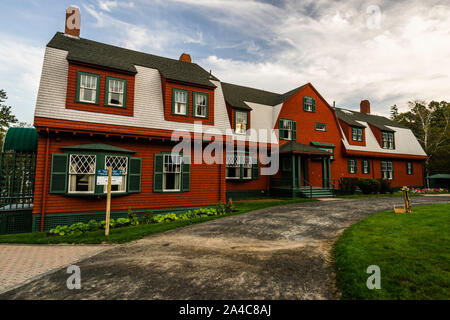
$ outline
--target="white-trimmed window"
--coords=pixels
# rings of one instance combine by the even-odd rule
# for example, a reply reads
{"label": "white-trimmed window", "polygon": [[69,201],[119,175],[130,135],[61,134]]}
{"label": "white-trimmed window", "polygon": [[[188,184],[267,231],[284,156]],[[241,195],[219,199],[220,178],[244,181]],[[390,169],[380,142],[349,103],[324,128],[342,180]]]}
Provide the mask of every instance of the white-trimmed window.
{"label": "white-trimmed window", "polygon": [[352,127],[352,140],[355,141],[363,141],[363,130],[362,128]]}
{"label": "white-trimmed window", "polygon": [[357,161],[354,159],[349,159],[348,162],[348,172],[352,174],[358,173],[357,172]]}
{"label": "white-trimmed window", "polygon": [[124,107],[125,105],[126,80],[114,78],[107,77],[106,79],[107,83],[107,90],[106,94],[107,100],[107,105],[112,106]]}
{"label": "white-trimmed window", "polygon": [[96,155],[75,154],[71,154],[69,162],[69,180],[68,193],[94,193],[95,189],[95,181]]}
{"label": "white-trimmed window", "polygon": [[382,178],[385,179],[392,180],[393,178],[393,165],[392,161],[381,161],[381,168]]}
{"label": "white-trimmed window", "polygon": [[406,164],[407,173],[408,175],[412,175],[413,173],[413,163],[411,161],[407,161]]}
{"label": "white-trimmed window", "polygon": [[78,102],[94,103],[98,103],[98,92],[99,82],[100,76],[98,75],[81,72],[78,73]]}
{"label": "white-trimmed window", "polygon": [[323,123],[315,123],[315,130],[318,131],[327,131],[327,124]]}
{"label": "white-trimmed window", "polygon": [[194,116],[197,117],[201,117],[206,118],[208,115],[208,98],[207,94],[206,94],[195,92],[194,95]]}
{"label": "white-trimmed window", "polygon": [[[241,179],[248,180],[252,179],[252,171],[254,162],[256,162],[256,158],[252,158],[250,155],[243,153],[228,153],[226,156],[226,179]],[[242,171],[242,176],[241,174]]]}
{"label": "white-trimmed window", "polygon": [[382,132],[382,148],[387,149],[394,149],[394,134],[391,132]]}
{"label": "white-trimmed window", "polygon": [[173,113],[179,115],[186,115],[188,114],[187,109],[188,111],[188,91],[177,89],[173,89],[173,100],[174,98],[173,107]]}
{"label": "white-trimmed window", "polygon": [[313,97],[305,96],[304,95],[303,103],[303,107],[304,111],[310,112],[314,112],[316,111],[315,104],[315,100]]}
{"label": "white-trimmed window", "polygon": [[283,122],[284,138],[287,140],[292,140],[293,122],[292,120],[288,120],[284,119]]}
{"label": "white-trimmed window", "polygon": [[251,179],[252,177],[252,158],[248,155],[242,155],[242,159],[243,175],[242,179]]}
{"label": "white-trimmed window", "polygon": [[246,134],[248,127],[248,112],[244,111],[239,111],[235,110],[235,132],[241,134]]}
{"label": "white-trimmed window", "polygon": [[162,186],[164,192],[177,191],[181,191],[181,176],[182,156],[180,155],[169,154],[165,154],[163,164],[163,181]]}
{"label": "white-trimmed window", "polygon": [[362,172],[363,174],[367,174],[370,173],[370,167],[369,160],[362,160]]}
{"label": "white-trimmed window", "polygon": [[[125,192],[126,190],[127,175],[128,163],[128,157],[122,156],[107,156],[109,155],[105,156],[105,169],[107,169],[110,165],[112,168],[112,170],[121,170],[122,172],[122,184],[120,185],[112,185],[111,188],[111,192]],[[106,193],[107,189],[107,186],[105,186],[104,190]]]}

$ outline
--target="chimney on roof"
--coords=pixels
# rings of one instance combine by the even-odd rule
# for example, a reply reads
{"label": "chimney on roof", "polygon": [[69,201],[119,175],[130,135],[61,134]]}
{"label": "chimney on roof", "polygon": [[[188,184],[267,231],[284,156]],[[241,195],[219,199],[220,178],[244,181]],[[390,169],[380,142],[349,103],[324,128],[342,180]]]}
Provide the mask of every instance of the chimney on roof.
{"label": "chimney on roof", "polygon": [[191,57],[190,55],[186,53],[182,53],[179,59],[179,61],[187,62],[190,63],[192,62]]}
{"label": "chimney on roof", "polygon": [[370,114],[370,104],[369,100],[362,100],[360,104],[360,111],[361,113]]}
{"label": "chimney on roof", "polygon": [[71,36],[79,38],[80,34],[80,29],[81,17],[79,8],[73,5],[70,5],[66,10],[65,32],[65,35]]}

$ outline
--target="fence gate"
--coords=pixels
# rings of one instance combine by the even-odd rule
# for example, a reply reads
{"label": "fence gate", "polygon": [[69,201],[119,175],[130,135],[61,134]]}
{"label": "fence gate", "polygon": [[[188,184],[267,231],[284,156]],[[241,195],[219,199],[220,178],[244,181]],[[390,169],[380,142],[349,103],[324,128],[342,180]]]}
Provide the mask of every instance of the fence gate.
{"label": "fence gate", "polygon": [[18,233],[25,232],[31,232],[33,200],[36,160],[36,153],[30,152],[4,151],[0,153],[0,234]]}

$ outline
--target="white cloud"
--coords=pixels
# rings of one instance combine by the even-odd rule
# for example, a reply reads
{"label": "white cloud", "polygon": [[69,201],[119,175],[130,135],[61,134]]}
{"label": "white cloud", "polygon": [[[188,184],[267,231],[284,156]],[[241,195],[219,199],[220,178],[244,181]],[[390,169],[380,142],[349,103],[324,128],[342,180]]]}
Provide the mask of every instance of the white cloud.
{"label": "white cloud", "polygon": [[33,123],[33,113],[29,110],[34,110],[42,67],[44,51],[44,47],[31,44],[26,40],[0,33],[1,42],[0,43],[0,88],[6,90],[8,97],[6,104],[12,106],[12,111],[20,121],[25,121],[29,123]]}
{"label": "white cloud", "polygon": [[134,8],[134,2],[118,1],[98,0],[98,2],[99,8],[105,11],[110,12],[114,9],[117,8]]}

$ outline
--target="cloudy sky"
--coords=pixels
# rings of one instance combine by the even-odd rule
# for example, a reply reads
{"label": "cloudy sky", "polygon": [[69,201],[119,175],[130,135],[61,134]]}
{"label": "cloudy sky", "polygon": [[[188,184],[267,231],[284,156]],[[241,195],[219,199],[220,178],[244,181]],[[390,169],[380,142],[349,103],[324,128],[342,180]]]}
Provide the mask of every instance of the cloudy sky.
{"label": "cloudy sky", "polygon": [[342,1],[314,0],[259,1],[253,0],[144,0],[122,1],[93,0],[85,1],[52,1],[48,0],[10,1],[1,0],[0,39],[0,87],[6,90],[9,96],[8,103],[21,121],[32,122],[45,45],[57,31],[64,31],[65,10],[71,3],[81,8],[81,37],[177,59],[182,52],[190,53],[193,60],[222,80],[281,93],[308,82],[312,83],[331,105],[335,100],[337,106],[358,110],[361,99],[370,99],[373,113],[388,115],[390,106],[396,103],[401,111],[407,110],[407,102],[414,99],[435,100],[450,100],[450,2],[437,0],[373,1],[350,0]]}

